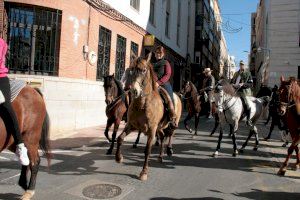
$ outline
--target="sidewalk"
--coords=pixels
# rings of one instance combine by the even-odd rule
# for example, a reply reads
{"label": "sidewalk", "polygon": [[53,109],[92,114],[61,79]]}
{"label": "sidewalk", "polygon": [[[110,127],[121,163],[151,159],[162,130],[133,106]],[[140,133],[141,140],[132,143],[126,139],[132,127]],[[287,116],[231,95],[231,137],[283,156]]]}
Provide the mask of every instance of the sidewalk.
{"label": "sidewalk", "polygon": [[[105,125],[101,126],[91,127],[70,131],[66,131],[59,133],[59,137],[51,138],[51,148],[54,149],[67,149],[93,145],[93,144],[101,142],[108,142],[104,134],[105,129]],[[137,132],[133,132],[124,140],[128,141],[135,140],[136,136],[137,136]],[[125,122],[121,122],[117,135],[117,136],[121,133],[125,126]],[[109,132],[110,137],[112,136],[113,126],[112,126]]]}

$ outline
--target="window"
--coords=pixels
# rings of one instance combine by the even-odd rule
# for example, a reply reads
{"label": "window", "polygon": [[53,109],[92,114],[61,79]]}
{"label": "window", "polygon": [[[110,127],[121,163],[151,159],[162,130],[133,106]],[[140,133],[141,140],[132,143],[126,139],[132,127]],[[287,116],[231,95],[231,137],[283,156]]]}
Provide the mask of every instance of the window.
{"label": "window", "polygon": [[177,45],[180,46],[180,33],[181,19],[181,0],[178,0],[178,8],[177,23]]}
{"label": "window", "polygon": [[130,3],[131,7],[132,7],[138,11],[139,11],[140,7],[140,0],[130,0]]}
{"label": "window", "polygon": [[298,79],[300,79],[300,66],[298,66]]}
{"label": "window", "polygon": [[155,0],[151,0],[150,4],[150,8],[149,21],[152,25],[155,25]]}
{"label": "window", "polygon": [[[138,44],[134,43],[136,42],[131,42],[131,52],[136,56],[138,56],[138,46],[139,48]],[[132,62],[133,58],[131,55],[130,62]]]}
{"label": "window", "polygon": [[101,26],[100,25],[99,32],[98,51],[98,56],[97,69],[96,80],[103,80],[103,77],[109,74],[110,57],[111,43],[111,31]]}
{"label": "window", "polygon": [[5,9],[8,15],[8,29],[7,36],[10,53],[7,62],[10,72],[17,73],[53,75],[58,75],[59,55],[60,43],[61,21],[62,12],[58,10],[50,9],[42,7],[31,6],[19,4],[5,3]]}
{"label": "window", "polygon": [[165,27],[165,34],[168,38],[169,36],[169,32],[170,18],[170,5],[171,7],[170,2],[171,4],[170,0],[167,0],[166,12]]}
{"label": "window", "polygon": [[125,66],[126,48],[126,38],[123,37],[119,35],[117,35],[117,39],[116,56],[115,74],[116,79],[120,80],[122,76],[124,71],[125,71]]}

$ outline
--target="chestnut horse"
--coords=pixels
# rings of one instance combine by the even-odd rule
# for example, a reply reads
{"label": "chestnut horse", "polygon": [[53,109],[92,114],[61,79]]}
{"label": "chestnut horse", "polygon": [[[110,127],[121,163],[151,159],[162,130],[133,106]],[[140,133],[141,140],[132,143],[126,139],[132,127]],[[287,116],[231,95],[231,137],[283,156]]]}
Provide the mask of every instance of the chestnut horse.
{"label": "chestnut horse", "polygon": [[[129,70],[129,74],[126,80],[125,87],[131,89],[132,98],[133,98],[128,110],[128,121],[123,131],[117,140],[117,144],[116,161],[120,163],[123,161],[123,156],[120,149],[125,137],[134,130],[138,130],[144,133],[148,136],[145,152],[145,160],[144,165],[139,177],[140,180],[147,180],[148,174],[148,163],[152,146],[156,133],[158,134],[161,141],[160,146],[160,154],[158,160],[161,161],[164,153],[164,138],[168,136],[170,141],[174,134],[174,130],[168,129],[169,121],[167,115],[164,115],[164,105],[156,85],[155,76],[150,60],[152,55],[150,52],[146,59],[140,58],[135,58],[131,64]],[[174,93],[174,99],[176,118],[176,123],[178,124],[181,115],[182,105],[179,97]]]}
{"label": "chestnut horse", "polygon": [[[39,168],[40,162],[40,157],[38,151],[39,148],[41,148],[45,154],[48,161],[48,166],[50,165],[50,161],[49,132],[49,118],[46,109],[45,103],[42,95],[40,91],[36,89],[31,88],[30,86],[25,86],[20,92],[16,98],[12,103],[12,106],[16,113],[19,124],[20,131],[23,137],[25,145],[28,149],[28,154],[30,161],[30,166],[22,166],[19,184],[25,191],[24,196],[23,194],[22,199],[31,199],[34,194],[35,187],[36,183],[36,179]],[[0,123],[0,152],[5,149],[9,149],[10,151],[15,152],[16,148],[13,138],[11,134],[10,127],[6,130],[5,122],[8,120],[4,110],[1,107],[0,116],[1,114]],[[29,184],[28,185],[27,178],[27,173],[29,170],[31,172]]]}
{"label": "chestnut horse", "polygon": [[297,160],[295,165],[295,169],[299,169],[300,167],[300,158],[299,149],[298,145],[300,141],[300,89],[299,82],[298,82],[294,79],[293,78],[287,81],[286,82],[282,76],[281,79],[281,84],[279,90],[279,100],[280,102],[279,111],[282,116],[286,114],[286,120],[289,131],[292,139],[292,143],[288,149],[288,153],[286,158],[279,171],[278,170],[278,175],[285,175],[286,169],[287,171],[288,162],[294,150],[295,150],[296,154],[296,158]]}

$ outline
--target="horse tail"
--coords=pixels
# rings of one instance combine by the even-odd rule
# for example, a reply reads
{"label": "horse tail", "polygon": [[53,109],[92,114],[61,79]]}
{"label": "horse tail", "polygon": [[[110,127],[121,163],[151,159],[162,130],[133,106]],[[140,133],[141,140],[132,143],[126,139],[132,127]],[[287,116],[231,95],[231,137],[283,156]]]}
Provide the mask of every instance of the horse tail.
{"label": "horse tail", "polygon": [[[50,131],[50,118],[48,113],[46,110],[46,115],[44,119],[42,129],[40,143],[40,148],[46,156],[48,164],[49,167],[50,165],[50,161],[52,157],[50,145],[50,140],[49,135]],[[43,95],[40,89],[38,88],[34,88],[41,96],[42,98],[43,96]]]}
{"label": "horse tail", "polygon": [[50,134],[50,119],[47,111],[46,114],[43,124],[41,136],[40,143],[40,148],[46,156],[48,164],[49,167],[50,165],[50,161],[52,157],[50,145],[49,132]]}

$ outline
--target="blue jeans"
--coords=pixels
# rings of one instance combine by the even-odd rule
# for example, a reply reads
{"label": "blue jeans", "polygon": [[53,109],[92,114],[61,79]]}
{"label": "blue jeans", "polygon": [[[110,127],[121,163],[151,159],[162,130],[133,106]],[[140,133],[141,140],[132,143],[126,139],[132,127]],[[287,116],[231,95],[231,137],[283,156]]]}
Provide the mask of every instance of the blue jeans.
{"label": "blue jeans", "polygon": [[167,82],[163,85],[160,86],[163,87],[168,93],[173,103],[174,106],[174,101],[173,90],[171,85],[170,82]]}

